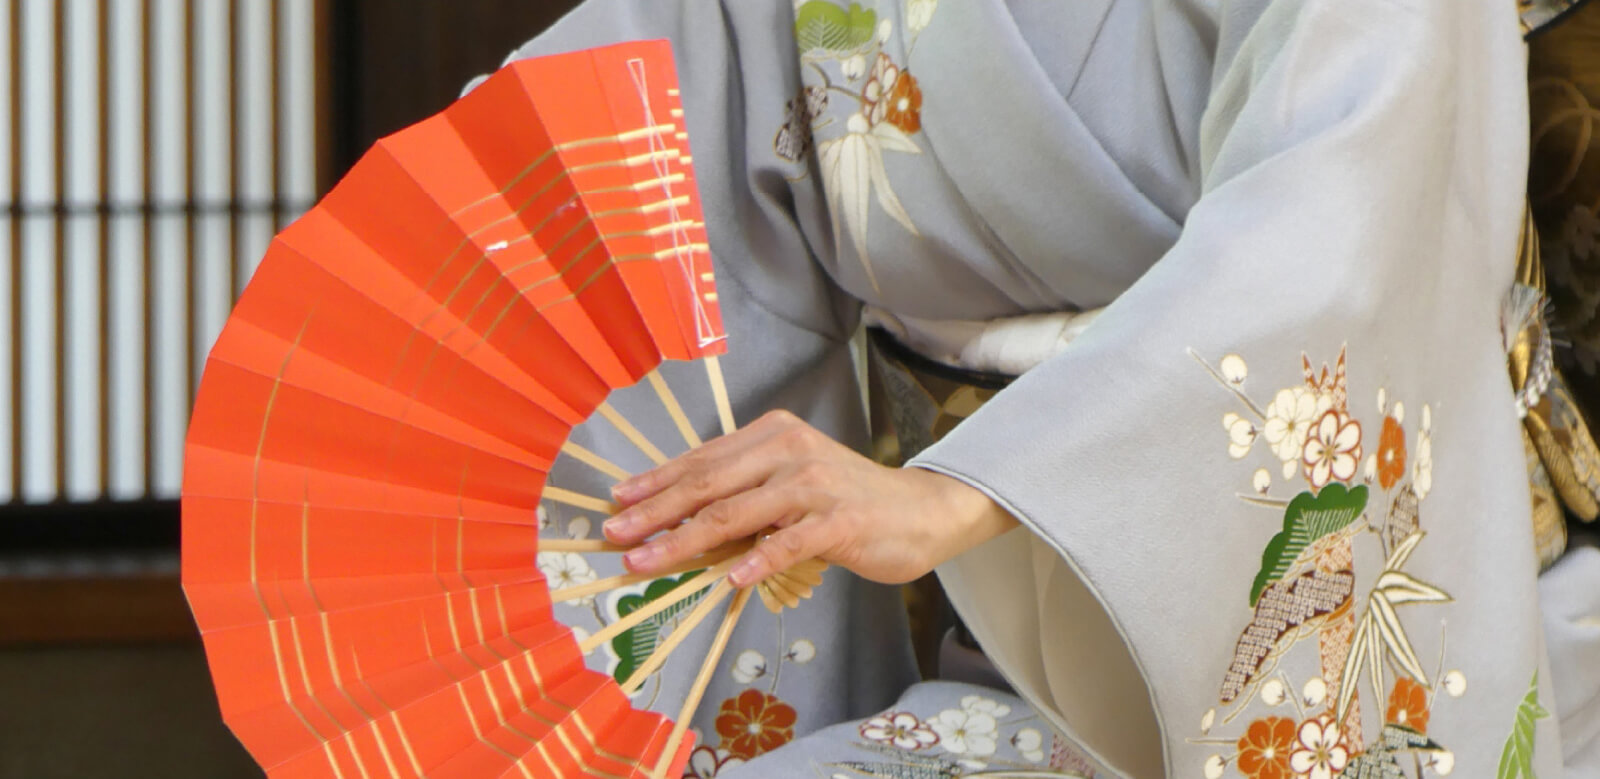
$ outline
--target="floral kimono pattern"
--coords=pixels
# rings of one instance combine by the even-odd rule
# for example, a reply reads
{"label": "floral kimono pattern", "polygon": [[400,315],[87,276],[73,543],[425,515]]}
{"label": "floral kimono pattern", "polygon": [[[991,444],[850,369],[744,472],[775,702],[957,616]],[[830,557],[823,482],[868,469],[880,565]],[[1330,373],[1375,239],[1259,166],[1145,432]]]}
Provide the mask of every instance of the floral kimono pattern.
{"label": "floral kimono pattern", "polygon": [[[798,566],[759,585],[758,595],[775,622],[774,644],[766,648],[736,647],[725,655],[723,675],[743,690],[717,703],[709,732],[695,731],[697,745],[685,775],[707,779],[793,741],[798,715],[794,706],[779,696],[780,689],[802,689],[808,680],[795,677],[818,656],[817,644],[805,637],[785,636],[785,614],[822,583],[826,565],[815,563]],[[573,601],[563,618],[580,641],[673,591],[702,572],[691,571],[681,575],[664,577]],[[680,600],[603,644],[604,668],[620,683],[627,682],[710,588],[705,588]],[[577,552],[540,552],[536,563],[553,587],[577,586],[597,581],[600,562]],[[577,514],[561,519],[562,508],[552,506],[539,509],[539,524],[546,533],[576,539],[589,538],[594,524],[589,517]],[[657,668],[635,696],[637,706],[654,707],[662,691],[662,668]],[[788,688],[779,687],[787,668],[791,681]]]}
{"label": "floral kimono pattern", "polygon": [[796,9],[795,30],[804,87],[787,105],[785,119],[774,138],[774,152],[789,163],[804,160],[813,150],[825,183],[835,242],[842,245],[846,233],[874,289],[879,289],[869,254],[867,239],[873,194],[880,209],[913,236],[920,234],[894,190],[883,161],[886,152],[916,155],[923,153],[913,137],[921,130],[922,91],[907,65],[919,35],[932,20],[938,0],[910,0],[905,9],[902,46],[894,46],[897,31],[891,17],[880,18],[876,10],[850,2],[848,9],[830,0],[805,0]]}
{"label": "floral kimono pattern", "polygon": [[[1523,450],[1493,326],[1524,192],[1511,137],[1527,130],[1503,102],[1523,89],[1515,8],[1428,0],[1104,0],[1034,5],[1051,25],[1021,25],[1005,3],[868,0],[593,0],[525,55],[650,35],[673,38],[724,303],[731,313],[729,377],[740,419],[787,407],[855,447],[867,444],[848,346],[865,308],[926,320],[981,320],[1107,307],[1078,343],[994,394],[973,392],[915,423],[934,442],[911,461],[990,493],[1027,527],[972,555],[973,576],[948,579],[952,600],[1019,695],[915,685],[901,701],[883,695],[882,672],[910,662],[885,640],[865,651],[848,640],[891,613],[860,619],[848,572],[828,571],[813,601],[740,627],[699,715],[692,777],[947,777],[1020,770],[1131,776],[1382,777],[1483,773],[1499,757],[1501,777],[1558,764],[1549,675],[1541,675]],[[676,577],[561,612],[592,631],[683,582]],[[672,671],[648,680],[635,704],[672,708]],[[607,577],[594,561],[548,560],[551,578]],[[625,674],[633,640],[651,641],[648,631],[605,651],[606,670]],[[1081,746],[1082,766],[1054,759],[1057,742]],[[984,142],[1003,130],[1028,139],[1023,148]],[[552,516],[552,533],[570,534],[575,516]],[[876,685],[870,700],[841,702],[860,685]],[[1288,198],[1314,179],[1318,198]],[[1050,611],[1060,596],[1082,609]]]}
{"label": "floral kimono pattern", "polygon": [[[1241,410],[1222,417],[1229,457],[1243,462],[1258,453],[1257,440],[1277,467],[1256,467],[1239,499],[1282,516],[1282,529],[1268,541],[1248,593],[1253,616],[1241,636],[1221,684],[1219,705],[1200,717],[1202,735],[1190,741],[1234,747],[1210,756],[1203,768],[1208,779],[1219,779],[1231,767],[1248,778],[1415,775],[1406,771],[1450,772],[1454,755],[1427,735],[1430,713],[1442,694],[1454,698],[1465,694],[1467,678],[1460,670],[1447,669],[1444,655],[1424,665],[1407,636],[1422,620],[1401,615],[1451,603],[1449,593],[1406,572],[1406,563],[1426,536],[1422,509],[1433,484],[1433,410],[1427,403],[1414,412],[1409,434],[1405,403],[1379,387],[1373,411],[1352,407],[1347,356],[1342,350],[1333,365],[1315,369],[1309,357],[1302,356],[1304,384],[1279,389],[1265,405],[1247,394],[1248,365],[1240,355],[1226,355],[1214,365],[1201,361],[1219,385],[1237,399]],[[1365,603],[1356,598],[1355,545],[1371,545],[1384,562],[1381,569],[1361,572],[1367,582]],[[1372,741],[1364,736],[1361,712],[1363,683],[1384,715],[1382,729]],[[1296,678],[1279,665],[1302,647],[1317,656],[1316,673]],[[1237,719],[1253,710],[1261,714],[1248,720],[1238,735],[1225,735]],[[1408,770],[1399,761],[1408,754],[1418,758]]]}
{"label": "floral kimono pattern", "polygon": [[[748,764],[738,777],[813,777],[855,779],[953,779],[957,777],[1016,776],[1089,779],[1114,777],[1083,756],[1019,698],[1007,693],[972,685],[943,682],[927,682],[914,686],[890,708],[860,721],[842,723],[812,735],[796,745],[802,754],[785,758],[783,751]],[[709,779],[715,773],[693,773],[694,779]]]}

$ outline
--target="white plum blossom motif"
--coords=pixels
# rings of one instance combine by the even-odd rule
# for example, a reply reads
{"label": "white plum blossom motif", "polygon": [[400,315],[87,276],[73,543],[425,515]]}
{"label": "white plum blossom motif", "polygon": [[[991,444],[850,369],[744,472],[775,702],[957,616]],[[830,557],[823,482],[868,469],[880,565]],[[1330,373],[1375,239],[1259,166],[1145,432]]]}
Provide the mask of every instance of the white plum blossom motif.
{"label": "white plum blossom motif", "polygon": [[914,35],[918,34],[929,25],[937,7],[937,0],[907,0],[904,15],[904,20],[907,28]]}
{"label": "white plum blossom motif", "polygon": [[1204,765],[1204,776],[1208,779],[1221,779],[1226,769],[1226,762],[1221,755],[1216,754],[1212,754],[1207,760]]}
{"label": "white plum blossom motif", "polygon": [[1297,387],[1279,391],[1266,410],[1267,418],[1261,432],[1283,465],[1284,478],[1291,478],[1299,468],[1304,447],[1314,422],[1333,406],[1331,396],[1320,395],[1309,388]]}
{"label": "white plum blossom motif", "polygon": [[1253,424],[1236,413],[1228,412],[1223,419],[1223,424],[1228,433],[1229,439],[1229,455],[1234,459],[1241,459],[1249,453],[1257,436],[1257,432]]}
{"label": "white plum blossom motif", "polygon": [[[536,558],[536,565],[545,577],[548,585],[551,590],[591,583],[597,579],[598,575],[581,554],[570,552],[540,552]],[[590,607],[595,601],[595,595],[589,594],[572,601],[573,606]]]}
{"label": "white plum blossom motif", "polygon": [[1467,684],[1466,678],[1462,672],[1458,670],[1452,670],[1445,675],[1443,682],[1443,689],[1452,697],[1459,698],[1466,692]]}
{"label": "white plum blossom motif", "polygon": [[825,190],[829,199],[833,233],[836,243],[843,243],[847,233],[874,289],[878,289],[878,282],[870,261],[867,239],[870,199],[875,190],[879,207],[913,235],[920,235],[892,188],[883,161],[884,150],[920,155],[920,149],[892,122],[881,122],[869,126],[867,118],[858,113],[848,119],[845,134],[819,144],[818,155],[825,180]]}
{"label": "white plum blossom motif", "polygon": [[1219,371],[1225,380],[1235,386],[1242,385],[1248,375],[1248,365],[1239,354],[1228,354],[1223,357],[1219,363]]}
{"label": "white plum blossom motif", "polygon": [[1424,499],[1431,489],[1432,482],[1431,407],[1424,404],[1421,425],[1414,454],[1412,480],[1412,488],[1419,500]]}
{"label": "white plum blossom motif", "polygon": [[580,554],[572,552],[540,552],[536,559],[537,566],[546,579],[551,590],[591,583],[597,579],[597,574]]}
{"label": "white plum blossom motif", "polygon": [[948,709],[941,712],[928,723],[937,734],[943,749],[954,754],[985,756],[994,755],[997,738],[997,723],[994,717],[987,713],[962,709]]}
{"label": "white plum blossom motif", "polygon": [[591,526],[591,522],[588,518],[582,517],[577,517],[568,522],[567,533],[570,539],[583,539],[589,537]]}
{"label": "white plum blossom motif", "polygon": [[921,721],[913,714],[906,712],[888,712],[866,720],[858,729],[862,736],[871,741],[888,744],[907,750],[917,750],[929,747],[939,743],[940,737],[930,725]]}
{"label": "white plum blossom motif", "polygon": [[1348,751],[1342,742],[1339,726],[1326,714],[1313,720],[1309,720],[1301,725],[1293,751],[1290,756],[1290,767],[1297,777],[1306,777],[1310,779],[1332,779],[1343,771],[1349,759]]}
{"label": "white plum blossom motif", "polygon": [[1429,753],[1423,765],[1424,768],[1439,776],[1447,776],[1452,773],[1455,763],[1453,752],[1442,750]]}
{"label": "white plum blossom motif", "polygon": [[1328,688],[1326,682],[1320,677],[1312,677],[1305,684],[1302,690],[1302,700],[1306,706],[1311,707],[1319,706],[1327,699]]}
{"label": "white plum blossom motif", "polygon": [[1026,761],[1037,763],[1044,760],[1043,742],[1043,736],[1036,728],[1024,728],[1011,738],[1011,743]]}
{"label": "white plum blossom motif", "polygon": [[684,779],[715,779],[721,772],[744,764],[745,760],[722,749],[718,749],[708,746],[698,746],[691,754]]}
{"label": "white plum blossom motif", "polygon": [[785,655],[784,659],[803,665],[815,658],[816,654],[816,646],[808,639],[798,639],[791,644]]}
{"label": "white plum blossom motif", "polygon": [[1010,715],[1011,709],[1008,705],[1002,704],[997,701],[976,695],[963,696],[959,703],[964,711],[987,714],[997,719]]}
{"label": "white plum blossom motif", "polygon": [[861,54],[857,54],[842,61],[841,66],[841,72],[848,82],[854,82],[860,80],[865,74],[867,69],[865,56]]}
{"label": "white plum blossom motif", "polygon": [[756,650],[745,650],[739,654],[735,661],[731,674],[735,680],[741,684],[749,684],[767,673],[768,667],[767,661],[763,654]]}
{"label": "white plum blossom motif", "polygon": [[1309,435],[1304,446],[1303,461],[1307,477],[1313,488],[1320,489],[1332,480],[1347,481],[1356,475],[1361,455],[1361,428],[1358,422],[1343,412],[1335,410],[1325,412]]}
{"label": "white plum blossom motif", "polygon": [[1288,697],[1286,688],[1281,680],[1275,678],[1267,681],[1262,687],[1260,693],[1261,700],[1268,706],[1276,707],[1284,703]]}

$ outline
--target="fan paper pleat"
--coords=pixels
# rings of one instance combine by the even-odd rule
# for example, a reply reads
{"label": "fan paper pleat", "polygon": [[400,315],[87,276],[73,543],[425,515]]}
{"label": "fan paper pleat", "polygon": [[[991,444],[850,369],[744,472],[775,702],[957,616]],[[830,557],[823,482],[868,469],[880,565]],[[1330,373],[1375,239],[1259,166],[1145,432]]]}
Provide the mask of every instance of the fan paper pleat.
{"label": "fan paper pleat", "polygon": [[[666,360],[699,359],[723,350],[721,322],[670,49],[665,42],[639,42],[511,64],[443,113],[381,140],[317,206],[275,238],[206,362],[186,447],[182,578],[205,643],[225,720],[271,777],[464,777],[647,776],[662,759],[673,723],[658,714],[637,710],[611,677],[587,669],[573,634],[553,614],[549,585],[537,569],[539,505],[548,475],[572,429],[592,416],[612,391],[635,384]],[[663,764],[680,774],[691,744],[685,740]]]}

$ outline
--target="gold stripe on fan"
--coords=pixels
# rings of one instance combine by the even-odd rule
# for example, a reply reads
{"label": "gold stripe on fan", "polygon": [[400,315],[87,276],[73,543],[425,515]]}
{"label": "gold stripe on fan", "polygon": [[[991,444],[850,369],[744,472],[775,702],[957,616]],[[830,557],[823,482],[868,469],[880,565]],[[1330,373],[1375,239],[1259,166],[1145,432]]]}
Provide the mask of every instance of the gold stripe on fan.
{"label": "gold stripe on fan", "polygon": [[675,598],[664,594],[586,638],[580,644],[581,653],[587,655],[616,636],[675,604],[679,603],[723,577],[732,566],[736,558],[731,557],[676,587],[670,592],[682,594]]}
{"label": "gold stripe on fan", "polygon": [[671,734],[659,759],[652,772],[656,779],[668,779],[666,772],[674,758],[685,735],[690,719],[698,707],[717,664],[724,653],[734,627],[742,611],[750,599],[752,588],[743,588],[738,591],[720,625],[714,639],[674,723]]}
{"label": "gold stripe on fan", "polygon": [[646,679],[660,669],[668,657],[707,616],[726,599],[733,587],[727,579],[723,577],[690,613],[621,685],[623,692],[630,696],[636,692]]}
{"label": "gold stripe on fan", "polygon": [[653,389],[662,402],[686,443],[691,448],[699,447],[703,442],[693,428],[678,400],[658,370],[651,370],[647,377]]}

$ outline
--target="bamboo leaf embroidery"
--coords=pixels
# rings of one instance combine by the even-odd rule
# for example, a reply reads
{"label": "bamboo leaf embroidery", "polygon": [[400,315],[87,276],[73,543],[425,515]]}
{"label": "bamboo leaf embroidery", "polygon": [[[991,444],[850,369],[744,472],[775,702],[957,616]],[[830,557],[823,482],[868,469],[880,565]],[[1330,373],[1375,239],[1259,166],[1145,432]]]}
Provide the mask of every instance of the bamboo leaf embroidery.
{"label": "bamboo leaf embroidery", "polygon": [[1534,739],[1537,721],[1548,718],[1551,714],[1538,703],[1538,677],[1536,671],[1528,691],[1518,708],[1511,735],[1507,739],[1499,765],[1497,779],[1536,779],[1532,766],[1535,747]]}
{"label": "bamboo leaf embroidery", "polygon": [[1384,570],[1368,597],[1367,609],[1358,623],[1342,673],[1336,715],[1342,722],[1357,688],[1357,678],[1364,664],[1375,693],[1381,700],[1385,685],[1382,660],[1386,653],[1407,674],[1424,685],[1428,684],[1426,674],[1395,609],[1395,605],[1422,602],[1450,602],[1450,596],[1442,590],[1419,580],[1400,570],[1425,535],[1423,531],[1417,531],[1399,543],[1390,555]]}

